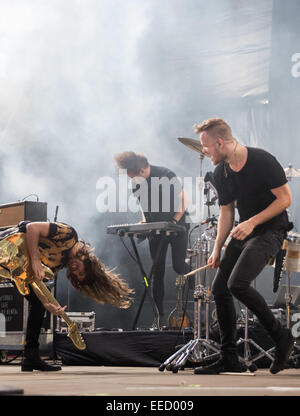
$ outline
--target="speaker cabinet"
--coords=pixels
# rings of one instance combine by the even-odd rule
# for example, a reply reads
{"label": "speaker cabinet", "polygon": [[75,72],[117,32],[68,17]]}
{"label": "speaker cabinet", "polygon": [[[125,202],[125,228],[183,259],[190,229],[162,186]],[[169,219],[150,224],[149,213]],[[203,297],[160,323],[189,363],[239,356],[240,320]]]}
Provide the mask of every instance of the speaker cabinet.
{"label": "speaker cabinet", "polygon": [[[28,301],[19,293],[14,284],[8,281],[0,281],[0,351],[5,350],[13,351],[14,350],[23,350],[24,346],[25,336],[28,314]],[[40,339],[41,348],[44,348],[53,342],[53,317],[49,312],[45,310]],[[53,293],[53,289],[49,285],[49,289]]]}
{"label": "speaker cabinet", "polygon": [[27,220],[32,221],[47,221],[47,203],[43,202],[28,201],[19,202],[11,203],[0,205],[0,228],[7,228],[16,225],[21,221]]}

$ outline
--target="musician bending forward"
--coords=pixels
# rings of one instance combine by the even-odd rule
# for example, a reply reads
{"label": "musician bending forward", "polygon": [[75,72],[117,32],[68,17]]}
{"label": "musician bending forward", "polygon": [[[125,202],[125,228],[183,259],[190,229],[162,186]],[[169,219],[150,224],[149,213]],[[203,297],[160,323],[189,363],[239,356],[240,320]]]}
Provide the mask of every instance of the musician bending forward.
{"label": "musician bending forward", "polygon": [[[54,273],[67,267],[67,277],[75,288],[81,293],[100,303],[109,304],[121,308],[128,308],[131,302],[131,296],[133,292],[128,286],[126,282],[121,279],[114,273],[106,268],[100,259],[95,256],[89,244],[79,239],[76,230],[68,224],[43,222],[27,222],[23,221],[18,226],[0,232],[0,242],[16,233],[25,233],[28,253],[35,278],[41,280],[46,276],[42,263],[50,268]],[[22,361],[22,371],[32,371],[33,369],[43,371],[55,371],[62,370],[60,366],[47,364],[39,357],[39,337],[43,321],[45,308],[54,315],[60,315],[67,307],[56,306],[50,303],[34,286],[30,286],[30,293],[25,296],[29,303],[29,308],[23,360]]]}
{"label": "musician bending forward", "polygon": [[[282,327],[267,305],[264,299],[251,284],[268,262],[280,249],[287,232],[293,225],[289,223],[286,209],[292,202],[291,194],[283,168],[271,154],[261,149],[243,146],[233,137],[230,126],[222,119],[210,119],[195,127],[195,132],[199,133],[204,152],[215,166],[214,176],[219,197],[220,211],[216,241],[208,263],[211,268],[218,268],[212,287],[216,308],[221,341],[221,356],[218,361],[206,366],[195,368],[195,374],[217,374],[221,372],[244,372],[247,368],[239,363],[236,339],[236,313],[232,295],[253,312],[275,343],[275,357],[270,367],[270,372],[274,374],[284,369],[293,345],[293,338],[290,330]],[[235,200],[241,223],[233,228],[234,220]],[[232,237],[221,261],[221,251],[228,236]]]}
{"label": "musician bending forward", "polygon": [[172,250],[172,262],[175,272],[181,275],[188,272],[189,268],[185,261],[188,242],[188,233],[189,225],[186,220],[187,214],[186,210],[188,202],[180,182],[175,173],[167,168],[150,164],[144,155],[131,152],[123,152],[115,156],[116,163],[119,168],[127,171],[127,175],[132,179],[133,189],[133,193],[139,202],[142,214],[142,222],[155,222],[166,221],[181,225],[185,227],[185,231],[177,234],[172,234],[161,241],[162,236],[151,233],[148,238],[151,257],[153,262],[158,257],[158,261],[153,273],[151,286],[153,298],[158,309],[161,326],[166,324],[164,314],[164,281],[166,257],[169,244]]}

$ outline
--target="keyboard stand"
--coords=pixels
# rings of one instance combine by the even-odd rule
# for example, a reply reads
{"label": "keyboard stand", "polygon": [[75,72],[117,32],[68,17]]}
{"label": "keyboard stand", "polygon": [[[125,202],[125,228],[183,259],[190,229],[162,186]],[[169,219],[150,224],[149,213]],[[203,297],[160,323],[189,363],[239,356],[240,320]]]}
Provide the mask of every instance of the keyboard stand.
{"label": "keyboard stand", "polygon": [[132,326],[132,330],[135,330],[147,293],[148,294],[154,314],[155,320],[154,329],[160,329],[160,317],[158,309],[151,292],[151,280],[158,262],[159,257],[165,236],[162,233],[159,248],[157,251],[157,253],[152,265],[150,273],[149,278],[148,278],[141,261],[134,239],[132,235],[129,236],[133,249],[135,253],[136,257],[143,280],[144,288],[144,292],[139,305],[138,310],[136,315]]}

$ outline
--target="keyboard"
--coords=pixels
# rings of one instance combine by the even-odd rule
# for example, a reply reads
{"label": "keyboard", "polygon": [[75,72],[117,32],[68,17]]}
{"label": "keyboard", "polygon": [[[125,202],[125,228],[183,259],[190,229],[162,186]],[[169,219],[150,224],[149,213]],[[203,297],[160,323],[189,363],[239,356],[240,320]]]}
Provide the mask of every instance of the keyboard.
{"label": "keyboard", "polygon": [[177,224],[173,224],[172,222],[163,221],[161,222],[138,223],[136,224],[124,224],[107,226],[107,233],[117,235],[123,237],[134,235],[146,235],[152,232],[158,234],[164,233],[167,235],[174,233],[182,232],[186,231],[185,227]]}

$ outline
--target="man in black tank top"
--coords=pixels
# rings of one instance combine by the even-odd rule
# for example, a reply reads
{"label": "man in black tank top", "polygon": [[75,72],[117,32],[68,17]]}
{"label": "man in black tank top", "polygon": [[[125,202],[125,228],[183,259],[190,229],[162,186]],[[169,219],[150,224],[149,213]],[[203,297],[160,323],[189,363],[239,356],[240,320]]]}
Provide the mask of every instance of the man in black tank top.
{"label": "man in black tank top", "polygon": [[[281,247],[286,234],[293,226],[288,220],[286,209],[291,203],[292,198],[288,183],[283,169],[274,156],[264,150],[243,146],[232,137],[231,129],[223,119],[210,119],[195,127],[195,131],[199,133],[204,152],[215,166],[214,177],[219,198],[220,212],[217,235],[214,247],[208,262],[211,268],[218,268],[212,287],[212,291],[215,301],[221,341],[221,358],[216,362],[206,367],[197,367],[194,374],[217,374],[221,372],[241,372],[247,369],[239,363],[236,340],[236,314],[233,296],[241,302],[253,312],[275,343],[275,357],[269,371],[274,374],[284,369],[293,345],[293,338],[290,330],[282,327],[269,308],[264,299],[251,284],[260,273],[271,258],[275,257]],[[235,203],[240,217],[239,224],[234,228]],[[221,251],[228,236],[231,239],[221,260]]]}
{"label": "man in black tank top", "polygon": [[149,164],[147,158],[143,155],[132,152],[123,152],[115,156],[115,160],[119,168],[127,171],[127,175],[132,179],[133,191],[134,196],[138,199],[142,215],[142,222],[156,222],[165,221],[185,226],[186,231],[181,233],[172,234],[161,242],[162,236],[151,233],[148,238],[151,257],[154,262],[158,253],[158,261],[153,273],[151,286],[153,298],[158,309],[160,320],[160,326],[166,324],[164,314],[164,281],[166,257],[169,244],[172,250],[172,265],[176,273],[180,274],[184,274],[188,272],[189,268],[185,261],[188,242],[188,233],[189,225],[186,221],[187,211],[186,212],[187,201],[181,184],[175,173],[164,167]]}

